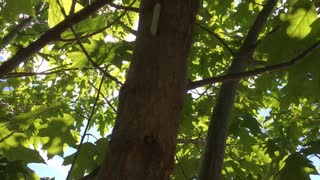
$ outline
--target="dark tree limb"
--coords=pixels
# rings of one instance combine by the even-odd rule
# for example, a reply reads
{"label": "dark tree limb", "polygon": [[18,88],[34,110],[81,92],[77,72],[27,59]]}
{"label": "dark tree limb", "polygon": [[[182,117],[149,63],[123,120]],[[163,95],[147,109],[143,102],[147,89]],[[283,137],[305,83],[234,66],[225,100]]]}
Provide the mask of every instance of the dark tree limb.
{"label": "dark tree limb", "polygon": [[316,49],[320,48],[320,41],[318,41],[291,60],[287,62],[273,65],[264,67],[249,71],[236,73],[234,74],[229,74],[213,77],[208,78],[197,81],[191,82],[188,86],[188,90],[190,90],[207,85],[208,85],[219,82],[225,82],[233,80],[235,80],[260,74],[288,68],[293,65],[297,64],[303,61],[305,57],[306,57],[316,50]]}
{"label": "dark tree limb", "polygon": [[53,41],[59,40],[61,33],[62,33],[72,26],[76,24],[85,19],[108,3],[112,1],[113,0],[97,0],[92,3],[92,4],[88,6],[76,13],[67,17],[67,18],[58,24],[54,27],[48,30],[48,31],[35,41],[30,44],[25,48],[21,48],[18,52],[6,61],[1,64],[0,67],[0,77],[4,76],[5,75],[13,70],[21,63],[25,61],[42,48],[49,43]]}
{"label": "dark tree limb", "polygon": [[[223,82],[215,106],[210,122],[204,151],[198,177],[199,180],[206,180],[213,179],[218,180],[222,179],[222,173],[221,175],[223,165],[224,153],[226,145],[226,141],[230,119],[235,97],[237,87],[240,81],[239,79]],[[242,72],[247,68],[249,64],[249,60],[252,59],[253,53],[256,47],[256,44],[260,33],[269,16],[278,2],[277,0],[268,0],[268,1],[262,10],[258,15],[254,23],[251,27],[240,49],[236,54],[232,63],[228,71],[228,74],[234,74]]]}

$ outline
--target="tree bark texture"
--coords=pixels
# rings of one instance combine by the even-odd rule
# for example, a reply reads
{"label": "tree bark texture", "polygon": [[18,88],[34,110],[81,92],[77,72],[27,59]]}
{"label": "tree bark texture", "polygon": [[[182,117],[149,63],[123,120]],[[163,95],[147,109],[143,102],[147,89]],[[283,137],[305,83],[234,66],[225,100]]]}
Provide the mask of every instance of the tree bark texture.
{"label": "tree bark texture", "polygon": [[[141,180],[150,179],[154,180],[169,179],[173,169],[176,141],[179,125],[180,116],[184,101],[187,83],[186,78],[186,74],[188,54],[191,44],[198,2],[195,0],[142,0],[140,6],[138,34],[132,60],[125,83],[120,90],[118,112],[116,122],[113,131],[106,158],[97,177],[98,180],[106,179],[110,180],[119,179]],[[160,3],[160,17],[158,23],[156,34],[151,33],[150,27],[152,23],[154,7],[156,3]]]}

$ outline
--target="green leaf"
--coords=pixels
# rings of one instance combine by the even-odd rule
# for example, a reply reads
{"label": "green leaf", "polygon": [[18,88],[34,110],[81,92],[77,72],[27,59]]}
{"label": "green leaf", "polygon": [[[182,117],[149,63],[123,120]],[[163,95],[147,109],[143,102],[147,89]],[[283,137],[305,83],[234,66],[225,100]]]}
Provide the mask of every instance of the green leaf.
{"label": "green leaf", "polygon": [[45,163],[45,162],[37,150],[30,149],[22,146],[18,147],[10,148],[8,152],[7,150],[4,155],[11,161],[20,161],[26,164],[31,163]]}
{"label": "green leaf", "polygon": [[67,54],[67,57],[71,59],[73,62],[71,66],[73,68],[83,68],[86,64],[88,61],[83,52],[77,51],[73,52],[71,52]]}
{"label": "green leaf", "polygon": [[66,143],[72,145],[76,143],[76,138],[72,135],[71,130],[73,127],[74,120],[72,116],[68,114],[64,114],[63,117],[55,117],[49,118],[49,122],[47,127],[40,129],[39,132],[38,136],[42,137],[46,137],[47,141],[43,144],[42,148],[48,151],[48,158],[52,158],[53,156],[58,154],[58,155],[62,156],[63,150],[63,149]]}
{"label": "green leaf", "polygon": [[17,133],[11,132],[6,129],[1,129],[1,138],[3,138],[1,143],[0,144],[0,152],[10,150],[11,148],[18,147],[25,147],[29,145],[27,137],[24,133]]}
{"label": "green leaf", "polygon": [[192,177],[196,172],[199,165],[199,159],[194,158],[190,158],[186,156],[179,158],[177,158],[177,162],[176,167],[173,174],[174,179],[193,179]]}
{"label": "green leaf", "polygon": [[48,105],[43,105],[34,107],[31,111],[25,113],[21,113],[18,115],[11,117],[10,121],[7,122],[6,125],[7,128],[12,130],[14,129],[18,129],[23,130],[29,127],[34,121],[34,119],[35,119],[41,115],[50,111],[55,110],[64,106],[65,106],[65,103],[63,102],[58,102]]}
{"label": "green leaf", "polygon": [[12,20],[12,21],[18,18],[19,14],[26,14],[31,16],[35,16],[35,14],[32,4],[33,6],[33,0],[6,0],[6,4],[3,10],[4,11],[3,16],[7,19]]}
{"label": "green leaf", "polygon": [[98,151],[99,159],[98,157],[96,161],[98,164],[102,164],[102,159],[103,161],[107,148],[108,148],[109,142],[107,138],[101,138],[95,142],[97,153]]}
{"label": "green leaf", "polygon": [[280,180],[289,180],[287,179],[294,180],[302,180],[302,179],[306,180],[310,179],[309,175],[312,174],[318,174],[318,173],[315,168],[312,164],[312,162],[305,157],[299,154],[293,154],[288,157],[285,162],[285,165],[280,174],[279,177]]}
{"label": "green leaf", "polygon": [[191,94],[186,95],[185,104],[183,108],[182,114],[182,118],[181,127],[183,131],[188,132],[189,129],[194,127],[192,123],[194,119],[194,116],[192,114],[192,99]]}
{"label": "green leaf", "polygon": [[304,147],[300,152],[306,155],[307,156],[315,154],[320,154],[320,140],[314,140],[316,141],[311,141],[307,143],[302,147]]}
{"label": "green leaf", "polygon": [[39,180],[40,178],[35,172],[28,168],[24,162],[20,161],[10,161],[6,158],[4,156],[0,155],[0,179],[7,180],[25,179],[30,180]]}
{"label": "green leaf", "polygon": [[[78,179],[84,176],[85,173],[88,173],[92,171],[96,168],[98,167],[97,158],[98,158],[97,151],[95,145],[89,142],[82,144],[80,151],[78,154],[78,156],[73,166],[74,166],[74,168],[71,174],[71,177],[74,179]],[[72,155],[65,157],[63,164],[63,165],[67,165],[72,163],[74,158],[75,154],[72,154]]]}
{"label": "green leaf", "polygon": [[[65,19],[64,14],[62,13],[62,9],[63,9],[68,16],[71,7],[72,1],[73,0],[46,0],[49,4],[49,8],[48,12],[49,12],[48,16],[48,21],[49,27],[53,27]],[[80,4],[76,3],[75,11],[78,11],[83,8],[82,7]],[[62,7],[62,8],[59,6],[58,1]]]}
{"label": "green leaf", "polygon": [[249,114],[245,114],[242,116],[243,120],[241,122],[241,127],[246,128],[248,128],[253,135],[257,135],[261,133],[261,128],[260,130],[261,125],[260,124],[257,120],[256,118]]}
{"label": "green leaf", "polygon": [[289,22],[289,26],[288,26],[286,31],[288,35],[295,38],[302,39],[306,37],[311,31],[311,27],[310,26],[318,17],[317,11],[316,10],[314,6],[311,6],[309,9],[299,8],[292,13],[288,14],[281,14],[280,17],[283,21],[287,21]]}

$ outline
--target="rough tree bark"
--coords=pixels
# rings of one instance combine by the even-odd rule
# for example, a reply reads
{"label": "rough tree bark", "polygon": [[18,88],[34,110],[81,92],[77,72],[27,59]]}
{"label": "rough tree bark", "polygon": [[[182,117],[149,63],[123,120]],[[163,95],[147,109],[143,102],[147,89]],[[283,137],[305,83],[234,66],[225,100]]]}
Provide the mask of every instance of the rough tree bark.
{"label": "rough tree bark", "polygon": [[[194,0],[142,0],[140,5],[138,34],[131,64],[126,80],[120,91],[118,112],[116,122],[113,131],[106,158],[98,174],[97,179],[106,179],[110,180],[117,179],[128,179],[135,180],[150,179],[154,180],[169,179],[171,173],[173,169],[174,157],[181,110],[183,105],[186,89],[186,71],[188,52],[190,48],[198,1]],[[153,35],[150,30],[154,7],[156,3],[160,3],[161,10],[156,33]]]}
{"label": "rough tree bark", "polygon": [[[222,84],[218,98],[211,118],[207,136],[206,143],[199,172],[198,179],[201,180],[211,180],[209,179],[219,180],[223,178],[221,173],[223,165],[224,155],[230,119],[235,97],[237,87],[241,79],[237,79],[224,82]],[[248,67],[249,61],[252,57],[257,43],[258,37],[266,21],[273,9],[277,5],[278,0],[269,0],[264,6],[263,10],[259,14],[256,19],[249,31],[240,49],[236,54],[230,68],[229,69],[228,74],[234,74],[242,72]]]}

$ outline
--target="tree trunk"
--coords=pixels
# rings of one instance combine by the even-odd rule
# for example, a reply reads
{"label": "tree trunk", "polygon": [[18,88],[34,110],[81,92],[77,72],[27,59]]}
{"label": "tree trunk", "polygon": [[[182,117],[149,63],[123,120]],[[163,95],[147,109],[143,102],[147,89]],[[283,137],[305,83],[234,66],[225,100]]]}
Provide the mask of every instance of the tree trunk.
{"label": "tree trunk", "polygon": [[[142,0],[140,5],[138,34],[131,64],[126,81],[120,91],[118,113],[108,150],[106,154],[106,158],[98,175],[98,179],[134,179],[138,180],[149,179],[155,180],[162,179],[169,179],[173,169],[176,141],[179,125],[180,115],[184,101],[186,89],[186,70],[188,54],[191,45],[192,35],[198,2],[195,0]],[[156,23],[156,17],[153,12],[156,3],[160,3],[160,14],[159,21]]]}
{"label": "tree trunk", "polygon": [[[240,79],[236,80],[233,80],[222,83],[218,98],[211,118],[207,136],[203,155],[201,165],[198,176],[198,180],[212,180],[210,179],[218,180],[222,179],[222,172],[226,142],[232,109],[233,108],[237,87],[240,81]],[[228,74],[235,74],[244,71],[248,66],[249,60],[253,58],[253,54],[258,41],[258,37],[262,29],[273,9],[276,5],[278,0],[268,0],[263,9],[259,14],[250,29],[240,49],[236,54],[233,61],[231,66],[228,71]]]}

